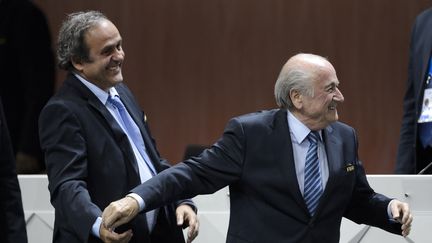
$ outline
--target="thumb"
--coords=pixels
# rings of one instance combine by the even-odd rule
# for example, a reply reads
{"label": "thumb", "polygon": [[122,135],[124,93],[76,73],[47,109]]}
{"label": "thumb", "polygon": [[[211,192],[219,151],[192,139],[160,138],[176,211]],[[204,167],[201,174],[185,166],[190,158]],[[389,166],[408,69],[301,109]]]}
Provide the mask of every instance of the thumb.
{"label": "thumb", "polygon": [[183,213],[176,213],[177,220],[177,224],[178,226],[182,226],[184,221],[184,218]]}
{"label": "thumb", "polygon": [[398,220],[400,216],[400,211],[399,204],[394,201],[392,201],[391,204],[391,210],[393,218],[393,219]]}

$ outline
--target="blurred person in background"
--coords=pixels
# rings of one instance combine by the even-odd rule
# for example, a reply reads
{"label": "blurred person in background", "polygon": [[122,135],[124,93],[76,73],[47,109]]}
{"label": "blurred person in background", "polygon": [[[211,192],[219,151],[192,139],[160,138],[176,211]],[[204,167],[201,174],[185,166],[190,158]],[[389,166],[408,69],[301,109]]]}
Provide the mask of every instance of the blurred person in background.
{"label": "blurred person in background", "polygon": [[17,178],[15,167],[15,160],[13,155],[11,143],[9,137],[7,123],[4,116],[3,108],[1,98],[0,99],[0,209],[0,243],[27,243],[26,226],[24,218],[23,207],[21,197],[21,193]]}
{"label": "blurred person in background", "polygon": [[16,159],[18,173],[39,173],[44,172],[45,167],[39,143],[37,123],[39,114],[43,106],[53,93],[55,82],[55,66],[51,43],[51,38],[48,25],[44,14],[29,0],[0,0],[0,95],[3,101],[5,116],[8,123],[13,149]]}
{"label": "blurred person in background", "polygon": [[432,49],[432,32],[430,31],[432,27],[432,9],[427,9],[417,16],[412,29],[411,38],[409,59],[408,76],[403,104],[403,114],[395,173],[400,174],[432,174],[432,166],[426,168],[432,161],[432,114],[428,101],[432,99],[432,57],[431,53]]}

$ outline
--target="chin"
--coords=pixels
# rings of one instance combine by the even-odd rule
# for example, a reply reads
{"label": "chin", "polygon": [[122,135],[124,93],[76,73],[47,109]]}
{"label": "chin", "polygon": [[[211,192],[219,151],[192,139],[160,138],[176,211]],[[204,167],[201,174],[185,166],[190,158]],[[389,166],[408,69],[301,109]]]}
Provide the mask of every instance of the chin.
{"label": "chin", "polygon": [[116,84],[123,82],[123,78],[120,74],[120,76],[118,76],[113,79],[113,83]]}
{"label": "chin", "polygon": [[329,119],[328,120],[333,122],[338,121],[338,114],[336,110],[332,110],[328,116]]}

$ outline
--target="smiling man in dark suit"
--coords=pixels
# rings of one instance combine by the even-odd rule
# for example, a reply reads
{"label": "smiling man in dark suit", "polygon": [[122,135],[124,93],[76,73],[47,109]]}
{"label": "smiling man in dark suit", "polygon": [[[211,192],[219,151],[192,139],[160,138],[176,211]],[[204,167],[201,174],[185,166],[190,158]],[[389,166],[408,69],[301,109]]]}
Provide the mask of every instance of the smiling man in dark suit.
{"label": "smiling man in dark suit", "polygon": [[170,243],[184,242],[181,226],[189,224],[189,242],[197,235],[198,226],[195,209],[191,200],[177,201],[169,205],[161,205],[157,209],[139,215],[129,224],[114,230],[107,230],[101,223],[102,209],[112,201],[123,197],[133,188],[169,167],[168,163],[160,158],[146,122],[145,116],[127,87],[123,84],[122,67],[125,55],[122,46],[122,39],[115,25],[100,12],[90,11],[70,14],[62,26],[59,35],[58,52],[59,66],[70,72],[56,95],[51,98],[41,113],[39,121],[41,145],[44,151],[52,203],[55,209],[55,220],[53,242],[77,243],[88,242],[103,242]]}
{"label": "smiling man in dark suit", "polygon": [[412,219],[408,205],[397,200],[393,200],[374,192],[367,182],[364,169],[357,155],[357,137],[354,129],[338,121],[337,106],[344,101],[334,67],[325,58],[311,54],[298,54],[288,60],[282,69],[275,86],[275,96],[279,109],[263,111],[234,118],[230,120],[222,137],[211,148],[204,151],[201,155],[178,164],[132,190],[144,201],[142,208],[137,202],[135,198],[127,197],[112,203],[103,212],[103,222],[106,227],[116,227],[132,219],[138,212],[151,210],[167,202],[200,194],[212,193],[226,186],[230,187],[230,220],[227,238],[228,243],[247,242],[319,242],[334,243],[339,242],[341,221],[343,216],[358,223],[363,223],[379,227],[393,233],[409,235]]}

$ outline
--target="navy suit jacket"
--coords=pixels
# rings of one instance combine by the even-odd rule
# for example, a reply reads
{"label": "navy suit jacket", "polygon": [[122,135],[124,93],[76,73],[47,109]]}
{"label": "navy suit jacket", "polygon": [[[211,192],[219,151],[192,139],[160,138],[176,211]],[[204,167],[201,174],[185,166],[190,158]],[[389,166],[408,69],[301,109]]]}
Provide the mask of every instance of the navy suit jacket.
{"label": "navy suit jacket", "polygon": [[14,155],[5,118],[4,116],[2,103],[0,99],[0,206],[1,210],[0,215],[0,242],[5,243],[27,243],[26,225],[24,218],[23,207],[21,199],[21,193],[16,172]]}
{"label": "navy suit jacket", "polygon": [[432,25],[432,9],[428,9],[417,16],[415,23],[412,30],[409,61],[407,85],[403,105],[403,113],[396,167],[396,173],[405,174],[412,174],[417,173],[422,169],[419,163],[423,165],[431,161],[422,161],[422,158],[417,156],[418,149],[421,149],[421,144],[418,137],[418,131],[417,120],[421,111],[425,86],[425,81],[427,76],[429,60],[431,56],[432,44],[432,35],[431,31]]}
{"label": "navy suit jacket", "polygon": [[230,120],[222,137],[209,149],[204,151],[201,155],[178,164],[132,190],[143,198],[146,205],[146,211],[176,199],[211,193],[229,185],[230,193],[230,219],[227,239],[228,243],[247,242],[319,242],[334,243],[339,242],[341,218],[344,216],[356,222],[377,226],[395,233],[400,233],[400,224],[392,223],[388,220],[387,207],[390,199],[373,191],[366,180],[364,169],[358,159],[356,135],[354,129],[340,122],[333,123],[322,131],[329,165],[329,178],[315,215],[311,218],[297,183],[292,145],[287,120],[287,110],[269,110],[241,116]]}
{"label": "navy suit jacket", "polygon": [[[41,113],[39,121],[41,145],[44,151],[52,203],[55,209],[55,220],[53,242],[102,242],[91,234],[91,228],[97,217],[102,215],[102,210],[111,202],[122,198],[134,187],[140,183],[139,175],[135,157],[126,135],[111,114],[95,95],[73,75],[69,74],[63,85],[55,96],[51,98]],[[140,129],[150,158],[155,168],[159,172],[169,167],[168,163],[160,158],[144,118],[144,114],[139,107],[133,96],[124,84],[120,84],[115,87],[128,111]],[[175,205],[169,205],[160,209],[158,215],[166,215],[165,235],[169,240],[158,242],[184,242],[181,227],[176,226],[175,213]],[[131,242],[138,242],[142,243],[151,242],[144,213],[140,214],[134,221],[119,230],[122,231],[131,228],[134,234]]]}

